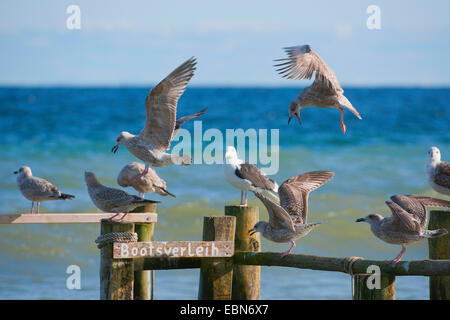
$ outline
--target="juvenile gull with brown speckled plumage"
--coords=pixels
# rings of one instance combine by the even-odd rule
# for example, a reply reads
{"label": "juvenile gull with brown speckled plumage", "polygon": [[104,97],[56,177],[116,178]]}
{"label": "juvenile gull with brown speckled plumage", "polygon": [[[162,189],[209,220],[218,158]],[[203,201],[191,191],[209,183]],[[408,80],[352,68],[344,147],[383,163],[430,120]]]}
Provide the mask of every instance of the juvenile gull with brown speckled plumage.
{"label": "juvenile gull with brown speckled plumage", "polygon": [[335,108],[339,110],[341,114],[341,125],[343,133],[347,132],[343,119],[344,109],[351,111],[357,118],[362,119],[358,112],[344,95],[344,91],[340,85],[333,71],[319,56],[309,45],[303,45],[284,48],[289,58],[274,60],[283,62],[274,66],[280,68],[276,70],[287,79],[310,79],[315,72],[315,79],[311,86],[304,89],[297,98],[292,101],[289,108],[289,116],[288,125],[294,114],[296,117],[301,125],[300,114],[300,110],[308,106],[313,106],[323,108]]}
{"label": "juvenile gull with brown speckled plumage", "polygon": [[400,244],[402,249],[398,256],[391,261],[394,266],[400,261],[406,249],[407,244],[429,238],[438,237],[448,233],[447,229],[427,230],[427,207],[446,207],[450,208],[450,202],[444,200],[421,196],[413,195],[395,195],[391,197],[391,201],[385,201],[392,212],[392,216],[388,217],[384,217],[378,214],[370,214],[366,217],[357,219],[356,222],[366,222],[370,224],[371,231],[375,236],[384,241],[391,244]]}
{"label": "juvenile gull with brown speckled plumage", "polygon": [[286,251],[281,253],[282,256],[289,255],[296,245],[295,240],[305,236],[314,228],[321,223],[307,223],[308,201],[309,193],[314,190],[320,187],[330,180],[335,174],[330,171],[314,171],[295,176],[287,180],[279,187],[278,192],[280,199],[280,205],[277,204],[258,193],[254,194],[264,203],[269,215],[269,222],[259,221],[249,232],[250,236],[256,232],[261,232],[264,237],[275,242],[291,242],[291,247]]}
{"label": "juvenile gull with brown speckled plumage", "polygon": [[155,192],[163,196],[170,196],[174,197],[176,196],[166,190],[166,183],[163,179],[159,177],[155,170],[149,167],[147,174],[141,177],[136,180],[133,180],[134,177],[142,173],[145,169],[145,165],[141,163],[137,162],[132,162],[125,166],[120,172],[117,178],[117,183],[122,187],[132,187],[139,192],[139,196],[144,197],[146,193],[150,193]]}
{"label": "juvenile gull with brown speckled plumage", "polygon": [[28,200],[32,201],[32,205],[30,213],[33,214],[34,202],[37,202],[37,214],[39,214],[39,210],[40,202],[46,201],[57,200],[62,200],[71,199],[75,197],[75,196],[69,194],[61,193],[56,186],[55,186],[48,181],[44,179],[32,176],[32,172],[30,167],[26,166],[22,166],[19,170],[14,172],[14,174],[17,174],[17,184],[21,192]]}
{"label": "juvenile gull with brown speckled plumage", "polygon": [[109,219],[115,222],[114,218],[121,213],[125,213],[118,221],[122,221],[128,213],[138,207],[144,206],[147,204],[157,203],[160,201],[147,200],[134,195],[130,195],[124,191],[117,189],[104,186],[98,180],[94,173],[89,172],[85,172],[85,180],[88,190],[89,195],[94,204],[101,210],[105,212],[117,213]]}

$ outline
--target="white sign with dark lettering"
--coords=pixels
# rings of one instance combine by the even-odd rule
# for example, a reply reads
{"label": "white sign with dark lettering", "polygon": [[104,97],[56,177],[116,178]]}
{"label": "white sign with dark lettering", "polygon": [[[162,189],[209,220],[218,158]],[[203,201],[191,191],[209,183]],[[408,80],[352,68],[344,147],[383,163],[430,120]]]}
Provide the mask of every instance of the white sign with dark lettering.
{"label": "white sign with dark lettering", "polygon": [[151,242],[141,242],[119,243],[114,243],[113,248],[113,258],[124,259],[132,258],[155,257],[231,257],[234,253],[234,243],[230,241],[153,241]]}

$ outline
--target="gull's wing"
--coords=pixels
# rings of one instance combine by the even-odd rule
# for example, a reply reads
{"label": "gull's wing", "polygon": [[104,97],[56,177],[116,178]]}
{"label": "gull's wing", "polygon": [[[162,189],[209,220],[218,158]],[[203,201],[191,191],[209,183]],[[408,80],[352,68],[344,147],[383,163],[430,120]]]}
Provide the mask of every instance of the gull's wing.
{"label": "gull's wing", "polygon": [[389,227],[394,230],[398,230],[398,228],[402,229],[406,229],[406,231],[410,232],[414,232],[421,233],[421,225],[419,219],[415,215],[411,214],[404,210],[401,206],[394,202],[390,201],[386,201],[387,206],[391,209],[392,213],[393,220],[390,222]]}
{"label": "gull's wing", "polygon": [[280,206],[267,198],[260,193],[254,192],[255,196],[259,198],[263,203],[268,211],[269,217],[269,224],[271,228],[276,230],[281,229],[288,229],[295,232],[295,227],[293,222],[291,218],[287,212]]}
{"label": "gull's wing", "polygon": [[208,107],[207,107],[194,114],[189,115],[181,117],[176,120],[175,130],[177,130],[186,122],[194,118],[201,116],[207,111]]}
{"label": "gull's wing", "polygon": [[280,206],[285,209],[291,217],[294,223],[295,224],[307,222],[308,198],[310,192],[320,187],[330,180],[334,176],[334,172],[328,171],[313,171],[295,176],[283,182],[278,191],[280,198]]}
{"label": "gull's wing", "polygon": [[240,164],[240,168],[236,169],[235,173],[239,178],[244,179],[250,181],[253,187],[255,187],[267,190],[274,190],[277,184],[273,180],[269,178],[258,168],[252,164],[245,163]]}
{"label": "gull's wing", "polygon": [[194,73],[196,62],[195,58],[192,57],[177,68],[149,92],[145,102],[146,108],[146,122],[144,128],[139,135],[148,143],[160,150],[166,150],[170,148],[170,143],[174,132],[176,121],[176,113],[178,100],[184,92],[187,85]]}
{"label": "gull's wing", "polygon": [[437,167],[437,171],[434,177],[434,182],[439,185],[448,188],[450,188],[450,163],[442,161],[441,161]]}
{"label": "gull's wing", "polygon": [[317,53],[313,51],[309,45],[304,45],[300,46],[296,46],[284,48],[289,58],[274,60],[282,62],[274,66],[280,68],[276,70],[284,77],[290,79],[310,79],[315,71],[315,84],[325,86],[334,91],[338,92],[343,92],[343,91],[332,69],[321,59]]}
{"label": "gull's wing", "polygon": [[427,219],[427,211],[426,207],[450,207],[450,202],[445,200],[428,197],[424,196],[412,195],[395,195],[391,197],[392,201],[396,203],[402,208],[409,213],[416,216],[419,221],[422,228],[426,229]]}

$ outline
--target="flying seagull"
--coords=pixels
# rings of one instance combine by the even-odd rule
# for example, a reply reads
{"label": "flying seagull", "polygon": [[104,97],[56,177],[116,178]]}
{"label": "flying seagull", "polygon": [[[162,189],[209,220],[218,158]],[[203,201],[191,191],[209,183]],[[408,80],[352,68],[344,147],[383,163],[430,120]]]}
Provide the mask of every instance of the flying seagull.
{"label": "flying seagull", "polygon": [[150,167],[147,174],[134,181],[132,179],[136,176],[142,173],[145,169],[145,165],[141,163],[137,162],[131,162],[131,163],[122,168],[117,178],[117,183],[122,187],[132,187],[139,192],[140,197],[144,198],[145,194],[155,192],[163,196],[170,196],[174,197],[176,196],[166,190],[166,182],[161,178],[157,175],[156,171],[151,168]]}
{"label": "flying seagull", "polygon": [[385,242],[392,244],[398,244],[402,246],[400,253],[391,262],[394,266],[400,261],[406,249],[407,244],[429,238],[439,237],[448,233],[447,229],[427,230],[426,226],[427,220],[427,207],[450,207],[450,202],[444,200],[421,196],[413,195],[395,195],[391,197],[391,201],[385,202],[392,212],[392,216],[388,217],[384,217],[378,214],[374,213],[362,218],[357,219],[356,222],[369,222],[372,233],[377,237]]}
{"label": "flying seagull", "polygon": [[309,193],[314,190],[322,186],[334,176],[334,172],[328,171],[314,171],[295,176],[285,181],[280,187],[278,191],[280,198],[280,205],[279,205],[255,191],[255,195],[264,203],[269,215],[269,222],[263,221],[257,222],[253,228],[248,231],[251,236],[256,232],[261,232],[264,237],[272,241],[282,243],[291,242],[291,247],[286,251],[281,253],[281,257],[290,254],[296,245],[294,241],[305,236],[321,223],[307,223],[308,201]]}
{"label": "flying seagull", "polygon": [[344,134],[346,131],[346,126],[343,119],[344,113],[344,109],[350,110],[357,118],[362,119],[358,112],[343,94],[343,90],[340,85],[333,71],[319,56],[309,45],[303,45],[284,48],[288,56],[288,58],[274,60],[282,62],[274,66],[280,68],[276,70],[285,78],[290,79],[310,79],[315,72],[315,79],[311,86],[304,89],[297,98],[290,103],[288,125],[295,114],[296,117],[301,125],[300,110],[308,106],[314,106],[322,108],[335,108],[339,110],[341,114],[341,127]]}
{"label": "flying seagull", "polygon": [[[136,180],[147,174],[149,166],[162,167],[173,164],[187,166],[191,164],[191,158],[187,155],[182,155],[167,153],[177,125],[176,115],[178,99],[183,94],[188,83],[194,73],[196,62],[195,58],[192,57],[178,67],[149,92],[145,102],[146,108],[146,120],[144,129],[138,135],[134,135],[128,132],[122,132],[116,140],[116,145],[111,149],[114,153],[118,150],[119,146],[123,145],[136,157],[145,162],[145,171],[132,179]],[[179,119],[179,127],[184,122],[183,118]]]}
{"label": "flying seagull", "polygon": [[[112,212],[117,214],[108,219],[112,221],[119,222],[123,220],[130,211],[138,207],[144,206],[147,204],[157,203],[160,201],[147,200],[137,196],[129,194],[121,190],[104,186],[98,180],[94,173],[89,172],[85,172],[85,180],[88,190],[89,195],[94,204],[101,210],[105,212]],[[114,219],[121,213],[125,213],[120,219],[116,220]]]}
{"label": "flying seagull", "polygon": [[439,193],[450,196],[450,163],[441,160],[441,155],[440,151],[437,147],[433,146],[428,150],[429,159],[426,166],[427,170],[428,180],[430,185],[433,189]]}
{"label": "flying seagull", "polygon": [[236,150],[233,146],[228,146],[226,150],[224,168],[225,179],[236,188],[241,190],[241,199],[240,206],[247,206],[247,201],[248,191],[258,192],[270,198],[274,201],[278,202],[279,200],[275,194],[278,190],[278,186],[276,182],[266,177],[265,173],[252,164],[247,163],[238,158]]}
{"label": "flying seagull", "polygon": [[26,166],[22,166],[19,170],[14,172],[14,174],[17,174],[17,184],[21,192],[28,200],[32,201],[32,205],[30,213],[33,214],[34,202],[37,202],[37,214],[39,214],[39,210],[40,202],[54,200],[65,200],[74,198],[75,196],[69,194],[61,193],[58,188],[48,181],[44,179],[32,176],[32,172],[30,167]]}

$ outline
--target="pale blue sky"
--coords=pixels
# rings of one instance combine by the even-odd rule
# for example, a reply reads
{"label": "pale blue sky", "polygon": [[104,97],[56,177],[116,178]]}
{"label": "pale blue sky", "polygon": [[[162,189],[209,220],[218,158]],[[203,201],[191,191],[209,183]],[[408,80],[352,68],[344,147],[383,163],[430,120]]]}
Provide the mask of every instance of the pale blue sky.
{"label": "pale blue sky", "polygon": [[[198,69],[192,81],[193,85],[251,85],[301,86],[309,83],[304,81],[283,80],[272,68],[272,60],[285,56],[281,47],[309,43],[334,70],[343,85],[352,86],[393,85],[450,86],[450,65],[448,61],[450,54],[450,1],[366,1],[362,0],[332,1],[233,1],[74,1],[19,1],[1,0],[0,5],[0,84],[39,85],[149,85],[159,81],[179,64],[191,56],[198,57]],[[67,8],[71,3],[81,7],[81,30],[66,30]],[[381,8],[381,30],[368,30],[366,8],[373,3]]]}

